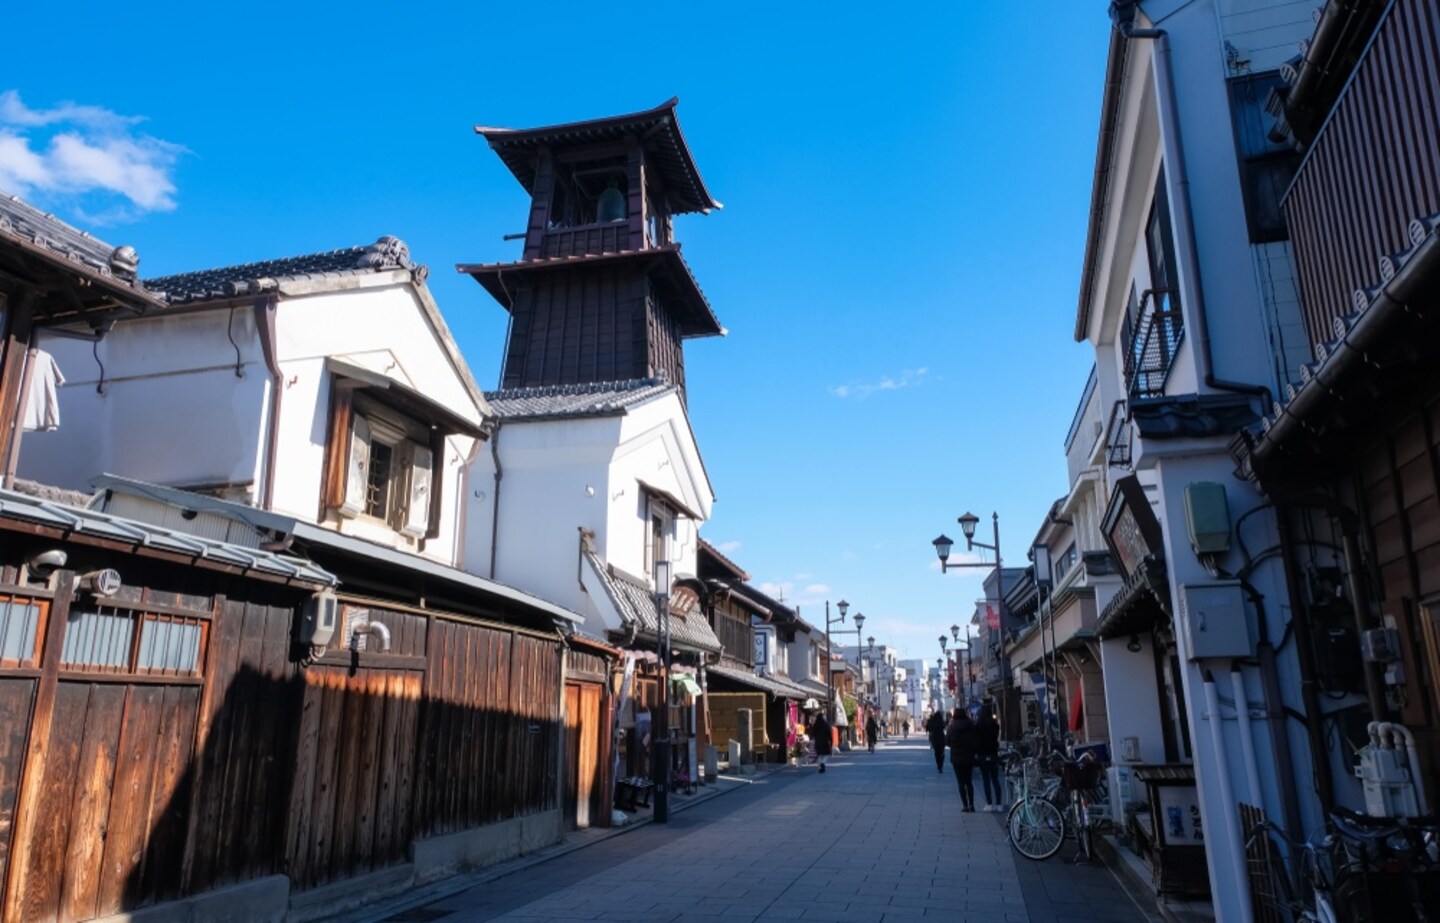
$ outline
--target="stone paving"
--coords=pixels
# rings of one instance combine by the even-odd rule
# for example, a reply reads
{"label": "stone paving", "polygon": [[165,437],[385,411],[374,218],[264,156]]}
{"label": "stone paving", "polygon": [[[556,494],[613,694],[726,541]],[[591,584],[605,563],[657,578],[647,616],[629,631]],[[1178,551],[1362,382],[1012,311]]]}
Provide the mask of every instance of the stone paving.
{"label": "stone paving", "polygon": [[759,920],[887,921],[941,919],[988,923],[1144,923],[1151,920],[1105,867],[1068,864],[1069,848],[1044,864],[1017,857],[1007,844],[998,814],[962,814],[952,772],[937,774],[927,745],[913,738],[884,744],[873,755],[862,751],[837,756],[823,776],[812,767],[769,774],[743,789],[672,814],[669,825],[650,824],[425,905],[394,914],[388,920],[469,923],[473,921],[710,920],[738,923]]}

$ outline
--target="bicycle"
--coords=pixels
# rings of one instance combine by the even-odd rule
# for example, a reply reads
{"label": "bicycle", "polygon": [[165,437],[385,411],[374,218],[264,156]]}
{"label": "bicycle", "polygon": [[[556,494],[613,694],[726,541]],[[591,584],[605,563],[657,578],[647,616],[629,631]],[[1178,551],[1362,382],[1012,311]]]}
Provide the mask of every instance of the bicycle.
{"label": "bicycle", "polygon": [[1039,759],[1027,757],[1007,767],[1007,779],[1018,792],[1018,798],[1007,814],[1006,825],[1007,835],[1013,848],[1024,857],[1038,861],[1050,858],[1058,852],[1065,838],[1065,819],[1053,800],[1059,788],[1059,779],[1041,778]]}
{"label": "bicycle", "polygon": [[1094,860],[1093,839],[1096,826],[1091,811],[1092,800],[1099,801],[1094,797],[1103,784],[1103,766],[1090,752],[1077,759],[1065,759],[1060,766],[1060,790],[1068,795],[1067,821],[1079,847],[1076,863]]}
{"label": "bicycle", "polygon": [[[1259,820],[1248,828],[1244,845],[1257,921],[1285,921],[1289,923],[1339,923],[1331,896],[1332,880],[1328,871],[1330,838],[1318,846],[1311,842],[1294,842],[1280,827],[1268,820]],[[1300,888],[1296,887],[1279,846],[1282,842],[1292,855],[1300,855]]]}

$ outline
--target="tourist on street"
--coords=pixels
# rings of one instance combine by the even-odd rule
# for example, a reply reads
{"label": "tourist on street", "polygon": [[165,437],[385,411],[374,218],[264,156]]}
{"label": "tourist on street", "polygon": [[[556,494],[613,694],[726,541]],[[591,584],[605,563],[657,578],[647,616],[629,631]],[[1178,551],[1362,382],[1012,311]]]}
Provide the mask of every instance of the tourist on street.
{"label": "tourist on street", "polygon": [[865,733],[869,752],[874,753],[876,742],[879,732],[879,726],[873,714],[867,717],[865,725]]}
{"label": "tourist on street", "polygon": [[1003,811],[1003,793],[999,772],[999,737],[1000,731],[991,702],[986,702],[982,707],[976,726],[977,750],[976,762],[982,779],[985,801],[985,811]]}
{"label": "tourist on street", "polygon": [[818,713],[815,718],[811,728],[811,732],[814,743],[816,755],[820,773],[825,773],[827,760],[832,753],[833,743],[833,735],[831,725],[823,713]]}
{"label": "tourist on street", "polygon": [[943,773],[944,756],[946,744],[946,719],[943,711],[937,708],[927,720],[925,727],[934,756],[937,769],[937,773]]}
{"label": "tourist on street", "polygon": [[905,739],[908,739],[908,735],[910,730],[910,724],[908,720],[907,720],[902,723],[902,734]]}
{"label": "tourist on street", "polygon": [[962,811],[975,812],[974,799],[973,774],[977,752],[977,736],[975,724],[966,709],[956,707],[946,732],[946,741],[950,749],[952,767],[956,776],[962,803]]}

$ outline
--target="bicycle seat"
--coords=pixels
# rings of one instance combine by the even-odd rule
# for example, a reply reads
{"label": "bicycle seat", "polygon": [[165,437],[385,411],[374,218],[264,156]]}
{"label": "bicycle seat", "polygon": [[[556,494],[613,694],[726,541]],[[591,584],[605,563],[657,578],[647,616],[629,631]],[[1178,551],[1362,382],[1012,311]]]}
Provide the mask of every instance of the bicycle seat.
{"label": "bicycle seat", "polygon": [[1361,814],[1337,805],[1330,817],[1331,823],[1337,834],[1355,841],[1383,844],[1386,840],[1400,833],[1402,827],[1392,818],[1379,818]]}

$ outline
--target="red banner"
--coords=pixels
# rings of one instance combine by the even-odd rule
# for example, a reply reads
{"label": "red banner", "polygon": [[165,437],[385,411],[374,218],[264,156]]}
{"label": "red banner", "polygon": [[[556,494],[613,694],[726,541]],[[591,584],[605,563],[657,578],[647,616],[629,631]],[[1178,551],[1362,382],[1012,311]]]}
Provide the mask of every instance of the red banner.
{"label": "red banner", "polygon": [[947,687],[953,693],[957,687],[955,664],[953,660],[947,663]]}
{"label": "red banner", "polygon": [[986,607],[986,626],[991,630],[998,630],[1000,627],[1000,620],[999,615],[995,608],[987,604]]}

